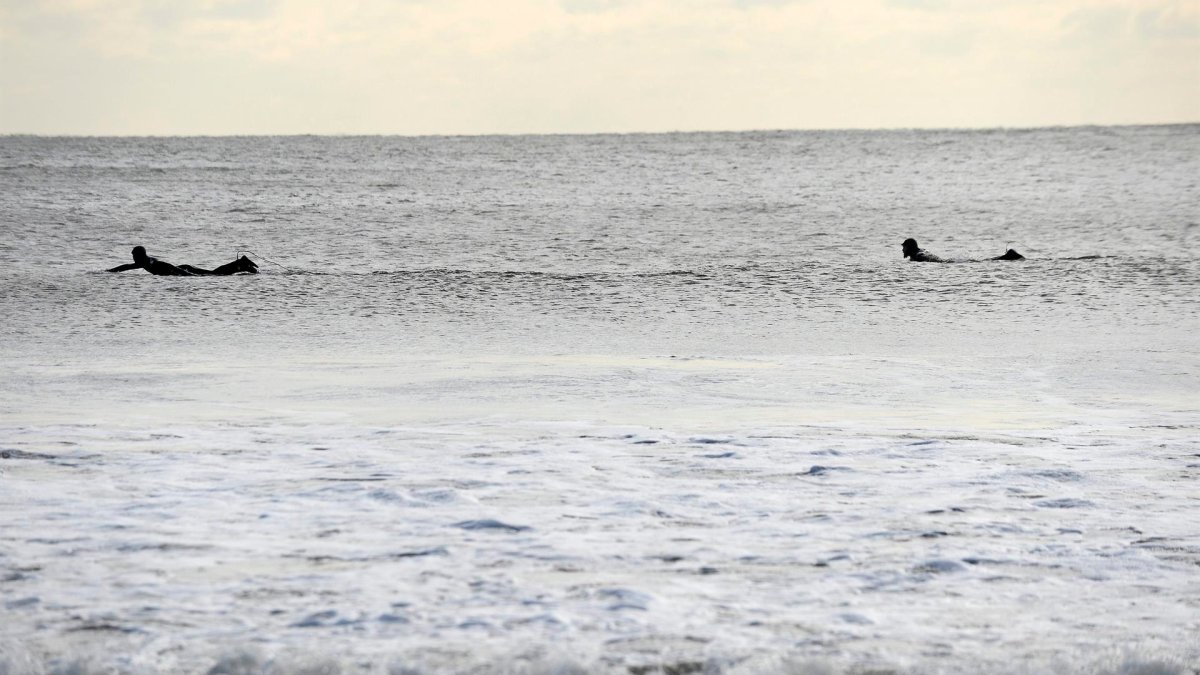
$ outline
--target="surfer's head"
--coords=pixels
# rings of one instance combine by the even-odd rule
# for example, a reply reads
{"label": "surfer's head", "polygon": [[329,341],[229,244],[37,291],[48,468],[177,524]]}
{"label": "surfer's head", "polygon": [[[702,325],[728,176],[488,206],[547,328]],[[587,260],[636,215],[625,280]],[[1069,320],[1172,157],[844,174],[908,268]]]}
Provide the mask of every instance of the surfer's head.
{"label": "surfer's head", "polygon": [[903,257],[911,257],[919,251],[919,247],[915,239],[909,238],[902,243],[902,247]]}
{"label": "surfer's head", "polygon": [[135,261],[140,263],[148,257],[145,248],[141,246],[137,246],[132,249],[132,255]]}

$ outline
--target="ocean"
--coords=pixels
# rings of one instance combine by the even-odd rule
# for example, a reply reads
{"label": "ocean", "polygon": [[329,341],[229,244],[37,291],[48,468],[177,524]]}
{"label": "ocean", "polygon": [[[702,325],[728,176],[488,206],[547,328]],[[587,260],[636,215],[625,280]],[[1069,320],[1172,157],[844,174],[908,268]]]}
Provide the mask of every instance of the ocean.
{"label": "ocean", "polygon": [[[823,673],[1200,673],[1200,125],[925,131],[800,131],[573,136],[100,138],[0,136],[0,673]],[[103,270],[129,262],[133,245],[171,263],[213,267],[244,253],[259,263],[260,275],[169,277]],[[909,236],[953,264],[907,262],[899,245]],[[1013,247],[1026,261],[988,261]]]}

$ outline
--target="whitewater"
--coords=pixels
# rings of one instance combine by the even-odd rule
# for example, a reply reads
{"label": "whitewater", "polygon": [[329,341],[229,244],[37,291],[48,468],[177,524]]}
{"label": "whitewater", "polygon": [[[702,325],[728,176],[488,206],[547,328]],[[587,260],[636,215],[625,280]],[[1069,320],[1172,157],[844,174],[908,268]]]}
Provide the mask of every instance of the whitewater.
{"label": "whitewater", "polygon": [[[986,130],[473,137],[0,138],[0,585],[0,673],[1200,673],[1200,126]],[[128,261],[135,244],[171,263],[213,267],[246,252],[261,274],[194,278],[103,271]],[[899,247],[908,236],[956,264],[906,262]],[[1014,247],[1026,261],[985,261]]]}

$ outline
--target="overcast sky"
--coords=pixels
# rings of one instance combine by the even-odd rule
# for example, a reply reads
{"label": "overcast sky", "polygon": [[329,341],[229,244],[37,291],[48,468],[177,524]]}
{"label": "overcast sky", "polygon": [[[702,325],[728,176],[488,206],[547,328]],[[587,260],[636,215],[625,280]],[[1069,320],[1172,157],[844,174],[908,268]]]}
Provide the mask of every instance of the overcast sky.
{"label": "overcast sky", "polygon": [[0,133],[79,134],[445,134],[826,128],[971,127],[1200,122],[1200,0],[0,0]]}

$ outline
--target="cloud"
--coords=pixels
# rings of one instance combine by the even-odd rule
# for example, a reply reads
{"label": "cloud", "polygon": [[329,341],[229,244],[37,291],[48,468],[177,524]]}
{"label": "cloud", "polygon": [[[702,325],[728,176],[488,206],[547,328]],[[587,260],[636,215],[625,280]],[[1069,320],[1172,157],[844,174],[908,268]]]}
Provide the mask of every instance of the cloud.
{"label": "cloud", "polygon": [[908,9],[933,10],[940,10],[945,9],[951,6],[950,0],[889,0],[888,4],[891,6]]}
{"label": "cloud", "polygon": [[737,7],[744,8],[773,7],[782,7],[799,3],[807,2],[810,0],[731,0],[732,4]]}
{"label": "cloud", "polygon": [[559,0],[559,4],[567,13],[574,14],[582,14],[597,13],[609,11],[625,6],[629,0]]}
{"label": "cloud", "polygon": [[1196,55],[1200,50],[1196,2],[1149,0],[1135,4],[1113,0],[793,0],[407,0],[191,0],[0,0],[0,130],[144,133],[349,132],[447,133],[869,126],[983,126],[1200,119]]}
{"label": "cloud", "polygon": [[1143,37],[1150,39],[1164,38],[1168,39],[1195,40],[1200,38],[1200,3],[1193,2],[1189,3],[1177,2],[1163,6],[1146,8],[1139,11],[1135,18],[1137,29]]}

